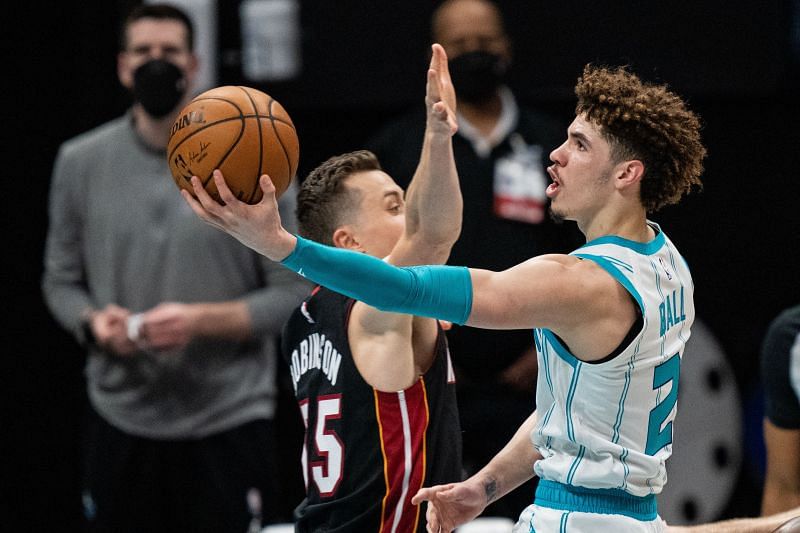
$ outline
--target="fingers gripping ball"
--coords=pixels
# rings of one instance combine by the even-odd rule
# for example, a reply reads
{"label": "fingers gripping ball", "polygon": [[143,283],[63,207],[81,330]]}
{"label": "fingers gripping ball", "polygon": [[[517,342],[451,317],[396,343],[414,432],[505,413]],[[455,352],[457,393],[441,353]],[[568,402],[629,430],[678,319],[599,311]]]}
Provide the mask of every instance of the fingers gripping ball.
{"label": "fingers gripping ball", "polygon": [[274,183],[277,197],[285,191],[297,170],[299,157],[299,142],[293,122],[284,108],[270,96],[258,90],[242,86],[222,86],[197,95],[181,112],[172,127],[167,150],[168,162],[175,184],[193,194],[190,178],[196,174],[211,197],[220,201],[212,173],[217,167],[221,170],[230,189],[239,200],[250,204],[257,203],[264,196],[259,186],[260,175],[268,174]]}

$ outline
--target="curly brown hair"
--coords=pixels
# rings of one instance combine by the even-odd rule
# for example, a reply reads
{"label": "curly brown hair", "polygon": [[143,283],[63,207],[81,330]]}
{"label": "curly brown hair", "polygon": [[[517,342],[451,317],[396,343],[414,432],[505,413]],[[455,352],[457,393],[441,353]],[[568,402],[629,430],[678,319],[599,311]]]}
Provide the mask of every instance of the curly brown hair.
{"label": "curly brown hair", "polygon": [[662,85],[646,84],[623,67],[612,69],[587,64],[574,90],[578,99],[575,115],[585,115],[586,119],[598,126],[604,138],[611,144],[613,160],[638,159],[644,164],[645,171],[641,184],[641,202],[648,212],[654,212],[666,205],[677,203],[685,195],[696,189],[702,189],[701,175],[706,151],[700,139],[700,121],[697,115],[688,109],[682,99]]}
{"label": "curly brown hair", "polygon": [[334,231],[357,208],[360,198],[356,192],[346,190],[343,184],[344,179],[356,172],[375,170],[382,170],[378,159],[371,151],[360,150],[331,157],[312,171],[303,181],[298,194],[296,212],[300,235],[320,243],[333,246],[332,236]]}

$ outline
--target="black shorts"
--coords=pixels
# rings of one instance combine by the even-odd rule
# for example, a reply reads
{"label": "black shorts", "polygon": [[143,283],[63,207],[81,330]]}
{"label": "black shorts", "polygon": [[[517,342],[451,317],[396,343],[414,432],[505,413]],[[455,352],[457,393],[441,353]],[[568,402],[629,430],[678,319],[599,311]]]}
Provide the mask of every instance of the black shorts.
{"label": "black shorts", "polygon": [[84,508],[90,532],[182,532],[247,533],[275,520],[276,480],[275,448],[272,421],[257,420],[202,439],[180,440],[157,440],[132,436],[118,430],[91,410],[88,419],[85,444]]}

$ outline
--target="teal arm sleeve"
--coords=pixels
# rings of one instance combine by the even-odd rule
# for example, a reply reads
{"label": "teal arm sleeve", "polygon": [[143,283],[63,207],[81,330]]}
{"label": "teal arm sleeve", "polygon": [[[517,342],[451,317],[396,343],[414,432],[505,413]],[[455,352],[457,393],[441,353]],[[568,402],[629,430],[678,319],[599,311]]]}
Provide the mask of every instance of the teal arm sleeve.
{"label": "teal arm sleeve", "polygon": [[330,289],[384,311],[397,312],[446,320],[458,324],[466,323],[472,308],[472,284],[468,268],[436,265],[430,266],[396,267],[372,256],[323,245],[297,237],[297,245],[292,253],[281,262],[286,267],[313,281]]}

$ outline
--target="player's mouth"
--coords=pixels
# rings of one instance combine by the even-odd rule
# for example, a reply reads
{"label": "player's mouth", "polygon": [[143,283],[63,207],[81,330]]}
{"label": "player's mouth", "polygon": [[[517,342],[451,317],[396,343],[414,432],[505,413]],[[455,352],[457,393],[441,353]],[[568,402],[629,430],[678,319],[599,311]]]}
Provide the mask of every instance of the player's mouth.
{"label": "player's mouth", "polygon": [[553,198],[557,193],[561,186],[561,184],[555,169],[555,165],[547,166],[547,171],[550,177],[553,182],[548,186],[546,190],[546,194],[548,198]]}

